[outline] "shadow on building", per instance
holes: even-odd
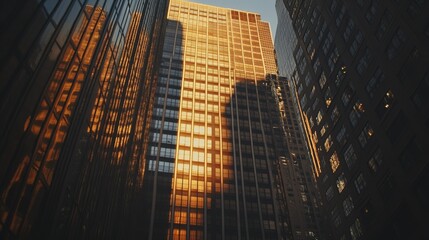
[[[47,3],[18,10],[18,6],[10,5],[18,13],[17,20],[11,23],[17,30],[16,38],[20,40],[28,27],[37,24],[44,26],[30,30],[40,32],[36,41],[31,38],[25,39],[16,46],[9,42],[12,47],[2,62],[12,63],[15,52],[31,49],[20,66],[13,77],[8,78],[2,68],[2,99],[1,109],[5,112],[2,122],[0,191],[1,195],[0,221],[0,236],[7,239],[36,237],[73,239],[78,238],[136,237],[130,229],[135,220],[136,190],[141,188],[143,176],[143,157],[147,149],[148,130],[157,78],[156,73],[167,6],[166,1],[156,1],[155,5],[145,1],[141,1],[132,6],[135,10],[124,23],[116,20],[124,6],[118,3],[106,6],[107,10],[100,7],[87,6],[83,7],[78,2],[68,5],[64,3],[56,8]],[[34,10],[33,19],[20,16]],[[24,76],[23,80],[15,81],[16,76]],[[56,28],[52,27],[52,22],[56,22]]]

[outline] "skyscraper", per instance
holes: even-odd
[[[121,237],[135,238],[139,214],[135,210],[137,196],[143,180],[143,157],[146,153],[156,75],[168,1],[39,1],[29,0],[12,2],[1,8],[1,28],[3,33],[1,40],[1,90],[0,193],[0,239],[43,238],[92,238]]]
[[[285,105],[277,99],[283,95],[289,100],[289,94],[277,77],[277,68],[269,24],[261,20],[259,14],[181,1],[172,1],[170,5],[166,35],[155,102],[143,186],[143,204],[147,210],[143,236],[153,239],[278,239],[310,239],[318,237],[317,206],[316,191],[312,183],[311,163],[299,147],[302,138],[294,135],[289,146],[283,129],[285,124],[293,128],[291,135],[299,133],[296,116],[288,116],[289,124],[282,122],[281,109],[285,110]]]
[[[337,1],[310,1],[278,0],[276,4],[280,23],[277,30],[276,46],[281,74],[287,74],[296,90],[302,118],[306,126],[307,135],[312,147],[311,152],[318,156],[314,162],[327,219],[331,223],[333,234],[329,239],[425,239],[429,237],[425,227],[428,223],[426,215],[428,208],[429,171],[427,154],[429,118],[427,91],[429,90],[428,53],[429,26],[428,3],[424,1],[395,1],[379,0]]]

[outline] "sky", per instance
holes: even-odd
[[[222,7],[248,11],[258,13],[261,15],[262,20],[270,22],[271,29],[273,37],[274,38],[277,25],[277,17],[275,9],[275,0],[187,0],[191,2],[195,2]]]

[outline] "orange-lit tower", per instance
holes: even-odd
[[[282,144],[284,136],[279,118],[279,109],[275,102],[269,79],[278,72],[269,24],[261,20],[259,14],[181,1],[172,1],[169,8],[168,21],[158,85],[156,93],[144,184],[145,197],[143,205],[147,207],[144,236],[153,239],[279,239],[290,237],[290,222],[279,165],[280,157],[289,151]]]

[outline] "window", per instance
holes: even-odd
[[[344,90],[343,95],[341,97],[341,101],[342,101],[344,106],[346,107],[349,104],[350,100],[352,97],[354,93],[355,92],[353,87],[349,84]]]
[[[330,55],[328,60],[328,64],[330,71],[330,73],[332,73],[334,69],[335,65],[337,62],[339,58],[339,56],[338,49],[335,47]]]
[[[325,85],[327,80],[326,77],[325,73],[323,72],[322,72],[319,79],[319,84],[321,89],[323,89]]]
[[[352,56],[355,56],[357,52],[363,41],[363,36],[361,32],[359,30],[355,37],[351,45],[350,46],[349,51]]]
[[[334,191],[331,185],[327,190],[326,193],[326,197],[329,202],[333,197],[334,195]]]
[[[349,18],[348,23],[344,31],[343,36],[345,42],[348,42],[350,39],[352,33],[354,29],[355,25],[354,21],[351,18],[350,20]]]
[[[391,13],[387,10],[386,10],[382,17],[379,25],[377,31],[376,36],[378,40],[381,40],[383,38],[391,24],[393,20],[393,17]]]
[[[341,224],[341,217],[340,212],[337,207],[333,207],[335,208],[331,211],[331,218],[334,226],[337,227]]]
[[[346,176],[345,178],[344,173],[340,173],[342,174],[337,178],[336,183],[339,194],[340,193],[344,190],[345,186],[346,188],[347,181]]]
[[[333,142],[332,143],[331,135],[329,135],[326,139],[324,143],[324,146],[327,153],[329,151],[331,147]]]
[[[343,6],[342,5],[341,9],[337,15],[335,22],[336,20],[336,26],[338,27],[340,26],[343,19],[344,19],[345,11],[345,7]]]
[[[313,69],[316,74],[317,74],[320,68],[321,63],[320,62],[319,58],[316,58],[315,62],[314,60]]]
[[[347,70],[346,66],[343,65],[339,70],[337,73],[335,80],[335,84],[338,88],[342,82],[345,78]]]
[[[357,157],[356,155],[352,144],[350,144],[347,148],[345,152],[344,153],[344,158],[348,167],[351,168],[352,168],[357,159]]]
[[[331,119],[334,126],[340,117],[340,113],[337,106],[335,106],[332,111],[331,115]]]
[[[346,129],[343,125],[341,129],[338,133],[336,137],[338,143],[342,146],[346,143],[347,140]]]
[[[371,170],[375,173],[381,165],[383,156],[382,155],[381,149],[378,148],[375,152],[371,157],[368,162],[368,164]]]
[[[353,108],[351,111],[349,115],[349,119],[352,126],[355,127],[357,126],[360,116],[360,114],[358,110],[354,107]]]
[[[353,201],[351,196],[348,196],[343,202],[343,207],[345,215],[348,216],[352,211],[354,207]]]
[[[355,180],[354,183],[357,193],[361,194],[366,185],[366,182],[362,173],[361,172]]]
[[[369,8],[367,12],[366,13],[365,17],[369,23],[372,23],[376,15],[378,6],[378,0],[373,0],[373,2],[372,0]]]
[[[336,152],[335,152],[331,155],[330,160],[331,168],[333,173],[335,173],[335,172],[338,168],[340,164],[340,162],[338,156]]]
[[[328,108],[330,105],[332,101],[332,95],[329,85],[328,88],[326,90],[325,95],[325,99],[326,107]]]
[[[364,54],[361,58],[360,58],[356,67],[357,72],[362,76],[366,71],[368,67],[371,60],[371,56],[369,51],[367,47]]]
[[[387,49],[387,56],[389,60],[390,60],[397,56],[398,53],[405,43],[407,39],[405,32],[402,29],[398,28],[390,43]]]
[[[350,234],[352,238],[352,240],[356,240],[363,236],[363,232],[362,229],[361,224],[358,218],[354,221],[354,222],[350,227]]]
[[[320,124],[321,120],[322,121],[324,113],[322,109],[320,109],[317,115],[316,120],[317,124]]]
[[[394,103],[394,95],[392,91],[390,90],[388,90],[385,94],[383,98],[379,103],[376,108],[376,113],[381,120],[392,107]]]
[[[331,33],[329,32],[326,38],[322,47],[324,53],[326,56],[330,48],[333,41],[333,37]]]
[[[374,131],[370,125],[368,124],[366,124],[359,135],[358,139],[361,146],[363,148],[365,147],[369,139],[374,135]]]
[[[366,86],[366,91],[371,98],[373,98],[376,91],[380,85],[384,78],[384,74],[383,73],[379,67],[377,67],[377,68],[372,76],[368,82]]]

